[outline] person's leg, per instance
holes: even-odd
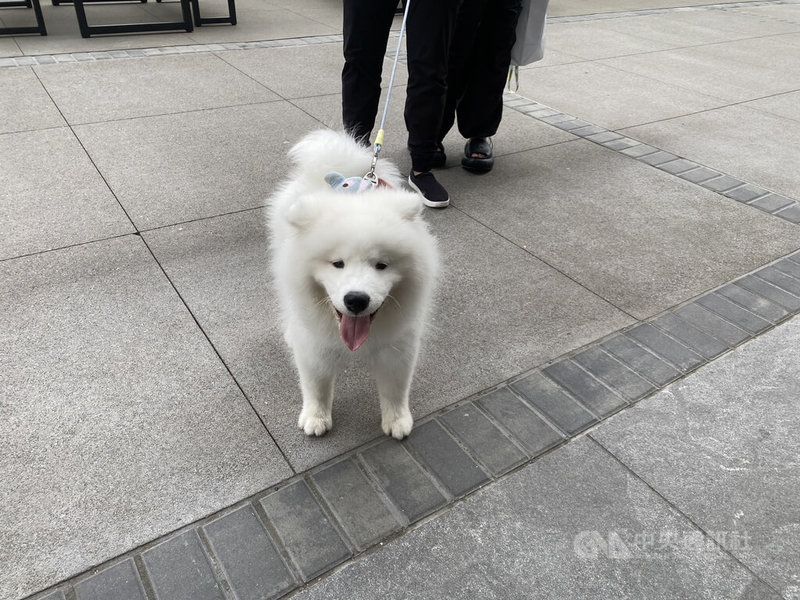
[[[510,60],[510,53],[516,39],[515,32],[521,6],[521,0],[489,0],[486,4],[482,20],[469,55],[468,63],[470,67],[466,84],[457,107],[458,128],[461,135],[467,138],[487,138],[495,135],[502,118],[502,104],[503,89],[506,84]]]
[[[447,60],[456,12],[460,0],[411,0],[407,25],[408,84],[404,116],[409,135],[408,144],[412,160],[412,169],[417,172],[426,172],[430,170],[436,149],[447,89]]]
[[[343,48],[345,63],[342,73],[342,112],[344,129],[368,144],[371,133],[375,123],[381,92],[381,76],[389,33],[397,4],[397,0],[343,0]]]
[[[447,91],[444,109],[438,137],[440,143],[449,132],[455,122],[457,105],[466,88],[473,67],[468,60],[471,54],[486,5],[486,0],[463,0],[458,10],[449,53],[447,80]]]

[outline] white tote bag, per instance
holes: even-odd
[[[546,16],[549,0],[523,0],[522,7],[516,30],[516,41],[511,52],[511,67],[528,65],[543,58],[544,44],[544,35]]]

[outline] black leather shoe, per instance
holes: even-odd
[[[465,156],[461,161],[462,167],[470,171],[477,173],[485,173],[492,170],[494,161],[492,149],[492,143],[490,138],[470,138],[466,144],[464,152]],[[482,156],[474,156],[476,154]]]

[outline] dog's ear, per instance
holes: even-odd
[[[310,196],[301,196],[291,203],[286,210],[285,215],[286,221],[295,228],[299,230],[307,229],[313,222],[317,213],[313,205],[315,204],[314,198]]]

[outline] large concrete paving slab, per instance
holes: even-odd
[[[319,44],[308,46],[290,46],[278,48],[255,49],[245,52],[229,52],[219,53],[219,57],[286,99],[335,94],[341,93],[342,84],[341,75],[344,64],[341,42]],[[394,86],[403,86],[397,90],[397,98],[404,98],[407,78],[407,69],[400,63],[395,75]],[[387,87],[390,80],[393,61],[385,60],[381,86]],[[393,50],[396,43],[396,39],[390,39],[389,44]],[[298,65],[302,65],[300,76],[298,76]],[[341,104],[339,104],[340,119],[341,121]]]
[[[199,110],[218,107],[243,105],[276,100],[278,96],[209,52],[145,57],[129,60],[83,62],[36,66],[35,70],[42,83],[70,124],[90,123]]]
[[[65,126],[66,123],[52,100],[48,95],[31,69],[25,68],[0,70],[0,86],[4,90],[0,100],[0,133],[16,132]]]
[[[796,34],[788,34],[780,37],[781,41],[797,46],[800,46],[800,34],[794,33]]]
[[[649,40],[642,36],[611,29],[609,22],[629,21],[632,19],[614,19],[612,20],[603,20],[563,23],[549,23],[546,29],[545,54],[551,50],[561,51],[585,60],[591,60],[649,52],[675,47],[672,43],[661,41],[657,38]]]
[[[763,18],[781,20],[785,22],[791,22],[800,19],[800,6],[793,4],[779,3],[779,4],[756,6],[748,6],[738,11],[749,14],[759,16]]]
[[[320,125],[300,110],[284,102],[269,103],[87,125],[75,127],[75,131],[107,182],[138,228],[144,229],[261,206],[288,166],[287,150],[296,140],[296,131],[308,131]]]
[[[800,319],[795,319],[735,350],[596,429],[591,435],[666,499],[706,531],[715,532],[730,553],[787,598],[795,598],[800,590],[800,504],[798,493],[800,478],[800,430],[795,419],[800,405],[800,379],[797,366],[800,362]]]
[[[520,66],[520,73],[527,70],[563,64],[575,63],[585,61],[582,58],[569,53],[567,48],[563,48],[559,47],[559,50],[554,49],[549,41],[546,41],[546,49],[541,60],[535,62],[524,66]]]
[[[715,109],[725,104],[719,97],[696,92],[679,85],[662,83],[643,75],[631,73],[596,62],[569,64],[531,70],[526,70],[520,80],[519,94],[564,112],[611,130],[634,125],[669,119],[688,114]],[[576,94],[576,81],[581,81],[580,86],[591,92]]]
[[[756,0],[745,4],[740,3],[736,6],[727,6],[720,10],[720,6],[711,5],[706,10],[688,11],[673,11],[670,16],[676,23],[688,23],[699,24],[709,28],[728,33],[730,37],[726,41],[789,33],[797,30],[796,18],[799,12],[797,6],[781,2],[760,2]],[[688,36],[686,45],[692,45],[694,38]]]
[[[738,40],[722,43],[602,60],[601,64],[644,76],[698,93],[722,99],[728,102],[741,102],[770,95],[794,91],[800,86],[800,47],[785,41],[782,36],[768,36],[755,39]]]
[[[588,0],[553,0],[548,7],[548,16],[567,16],[599,14],[656,9],[690,7],[719,4],[719,0],[609,0],[601,2],[592,2]],[[757,2],[757,0],[744,0],[744,2]]]
[[[617,34],[650,41],[653,46],[643,52],[731,41],[735,39],[746,39],[795,32],[798,26],[788,21],[768,18],[753,19],[752,7],[746,7],[747,14],[741,14],[734,10],[711,9],[679,11],[666,11],[653,14],[640,14],[626,18],[603,19],[590,22],[593,28],[585,28],[586,33],[614,38]],[[558,42],[570,42],[573,36],[583,48],[582,55],[596,59],[600,54],[589,45],[590,38],[581,39],[570,32],[571,27],[579,25],[586,27],[585,23],[563,24],[554,24],[548,30],[548,50]],[[559,39],[550,35],[555,32],[564,37]]]
[[[503,157],[489,176],[472,178],[473,184],[460,188],[453,205],[634,317],[644,319],[717,286],[800,247],[800,231],[794,225],[696,186],[628,157],[581,140]],[[468,176],[455,170],[443,172],[441,178],[445,186],[455,190],[455,178]]]
[[[341,33],[342,27],[342,11],[340,3],[332,3],[327,0],[307,0],[301,3],[292,2],[288,3],[289,9],[293,12],[297,14],[316,21],[336,28],[339,33]],[[269,2],[277,7],[286,7],[287,3],[283,0],[269,0]],[[401,17],[396,15],[395,20],[395,28],[399,28]]]
[[[70,129],[62,127],[57,128],[0,135],[0,212],[0,223],[2,230],[0,237],[0,259],[72,245],[132,232],[133,226]]]
[[[6,37],[0,37],[0,56],[5,57],[9,57],[20,56],[22,53],[18,46],[13,39]]]
[[[335,598],[362,600],[374,598],[456,599],[607,598],[695,598],[699,599],[776,598],[780,597],[714,544],[648,486],[587,438],[581,438],[485,489],[413,531],[386,544],[380,551],[363,557],[297,595],[304,600]]]
[[[656,6],[648,6],[641,2],[636,2],[638,10],[661,9],[649,15],[642,12],[616,15],[612,18],[603,18],[602,14],[587,14],[593,11],[584,5],[583,19],[569,22],[558,22],[557,17],[570,16],[565,13],[565,2],[551,2],[547,13],[551,20],[548,24],[546,35],[546,54],[552,51],[560,51],[589,60],[636,55],[645,56],[658,51],[703,45],[796,32],[799,24],[792,22],[791,14],[785,13],[772,15],[752,12],[757,8],[746,6],[739,11],[732,9],[722,11],[717,8],[693,6],[691,10],[667,10],[666,3],[658,2]],[[607,2],[603,10],[609,9]],[[608,12],[626,12],[609,10]]]
[[[800,178],[798,174],[798,156],[796,140],[800,138],[800,121],[766,113],[755,107],[746,104],[725,107],[717,110],[627,129],[619,132],[641,141],[718,170],[747,182],[752,183],[794,199],[800,199]]]
[[[800,91],[796,91],[789,93],[771,96],[745,103],[741,106],[744,106],[769,113],[776,116],[800,122]]]
[[[419,418],[632,323],[632,319],[500,237],[488,233],[456,209],[427,215],[439,240],[446,266],[412,390],[412,413]],[[334,410],[334,430],[322,439],[308,439],[295,426],[301,400],[294,369],[276,318],[277,308],[268,268],[268,247],[262,211],[253,211],[145,233],[145,239],[256,408],[296,470],[306,469],[380,435],[380,412],[373,383],[359,364],[339,379]]]
[[[344,62],[341,42],[304,46],[291,46],[276,48],[255,49],[244,52],[227,52],[219,53],[219,57],[227,63],[264,85],[282,97],[287,99],[315,95],[333,94],[341,90],[341,73]],[[298,76],[298,64],[303,64],[302,76]],[[308,84],[313,81],[313,86]]]
[[[258,418],[138,236],[127,236],[0,263],[0,439],[0,486],[4,496],[0,508],[0,597],[16,599],[48,586],[222,508],[283,479],[292,473]]]
[[[800,6],[794,3],[786,4],[781,2],[776,4],[767,4],[763,6],[752,6],[740,12],[758,16],[766,20],[773,20],[797,24],[800,20]]]

